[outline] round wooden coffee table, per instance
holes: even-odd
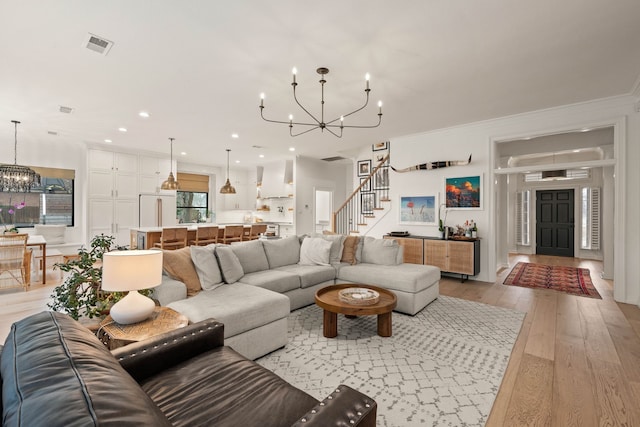
[[[315,295],[315,303],[324,310],[323,317],[323,336],[329,338],[337,337],[337,316],[339,313],[348,316],[352,316],[377,315],[377,332],[380,337],[390,337],[392,334],[392,310],[397,306],[397,299],[394,293],[386,289],[370,285],[362,284],[336,284],[318,290]],[[357,305],[351,304],[341,301],[338,294],[340,290],[347,288],[366,288],[379,292],[380,298],[377,303],[370,305]]]

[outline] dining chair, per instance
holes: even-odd
[[[17,287],[23,287],[26,292],[30,283],[31,251],[27,249],[26,245],[28,236],[27,234],[5,234],[0,236],[0,289],[5,289]]]
[[[243,235],[243,240],[255,240],[259,238],[261,234],[265,233],[267,229],[267,224],[253,224],[250,228],[248,235],[244,236]]]
[[[188,232],[187,227],[169,227],[165,228],[162,228],[162,234],[161,232],[160,242],[156,242],[153,246],[162,249],[178,249],[183,248],[187,246],[187,240]]]
[[[242,241],[242,237],[244,232],[244,225],[226,225],[224,228],[223,239],[222,243],[227,244],[234,242],[238,242]]]
[[[196,232],[195,240],[192,240],[188,243],[191,245],[205,246],[209,244],[218,242],[218,233],[219,229],[218,226],[198,226]]]

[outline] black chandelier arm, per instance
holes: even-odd
[[[294,99],[295,101],[302,110],[310,117],[315,121],[316,121],[318,125],[323,123],[319,120],[305,108],[302,105],[298,100],[296,94],[296,85],[298,84],[292,84],[293,88],[293,93]]]
[[[369,95],[370,89],[365,89],[366,94],[366,98],[365,102],[363,106],[349,113],[342,115],[337,118],[327,122],[327,126],[337,121],[354,114],[362,110],[366,107],[367,107],[369,100]],[[352,126],[344,126],[347,127],[354,127]]]
[[[327,128],[331,127],[336,128],[359,128],[363,129],[370,128],[375,128],[379,126],[380,126],[381,122],[382,113],[378,113],[379,120],[377,124],[373,125],[346,125],[342,124],[338,125],[331,125],[327,124],[326,127]]]
[[[308,133],[317,129],[321,127],[320,126],[314,125],[307,125],[310,126],[314,126],[306,130],[296,134],[293,133],[293,127],[291,124],[290,129],[290,136],[295,137]],[[308,124],[303,124],[306,125]]]
[[[325,129],[330,132],[330,133],[338,138],[342,138],[342,131],[343,127],[341,126],[339,126],[340,130],[340,134],[339,135],[330,129],[330,128],[325,126]]]

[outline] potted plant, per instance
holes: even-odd
[[[66,313],[77,321],[81,317],[93,318],[107,315],[110,307],[125,295],[121,292],[105,292],[101,290],[102,268],[102,258],[105,252],[116,249],[120,250],[127,249],[122,247],[113,247],[114,237],[101,234],[94,237],[91,241],[89,250],[83,247],[78,250],[78,257],[63,263],[55,264],[55,267],[68,274],[62,284],[56,287],[52,296],[52,302],[47,304],[50,309]],[[148,296],[152,290],[139,291]]]
[[[5,219],[2,213],[2,208],[0,208],[0,219],[2,222],[4,228],[3,230],[3,234],[13,234],[18,233],[18,230],[13,223],[9,224],[5,222]],[[23,209],[26,205],[24,201],[23,202],[17,203],[8,209],[7,212],[13,220],[13,216],[17,210]],[[10,203],[11,206],[11,200]]]

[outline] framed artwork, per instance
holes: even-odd
[[[402,224],[425,225],[438,225],[437,211],[438,205],[437,196],[433,195],[428,196],[400,196],[400,208],[399,210],[400,214],[399,223]]]
[[[365,183],[364,184],[361,188],[361,191],[364,192],[370,192],[371,190],[371,180],[368,180],[367,182],[367,177],[362,177],[360,178],[360,182],[361,184]],[[366,184],[365,182],[366,180]]]
[[[361,193],[361,213],[364,215],[369,214],[373,214],[375,206],[376,197],[375,193]]]
[[[482,209],[482,175],[477,175],[473,176],[459,177],[449,178],[445,178],[445,207],[449,209]]]
[[[381,166],[376,172],[373,177],[373,190],[389,190],[389,166]]]
[[[357,165],[358,167],[358,176],[366,176],[370,174],[371,170],[371,163],[372,165],[371,159],[366,159],[368,160],[362,160],[358,161]]]
[[[387,141],[383,142],[381,142],[373,144],[372,147],[372,151],[377,151],[388,150],[389,146],[389,142]]]

